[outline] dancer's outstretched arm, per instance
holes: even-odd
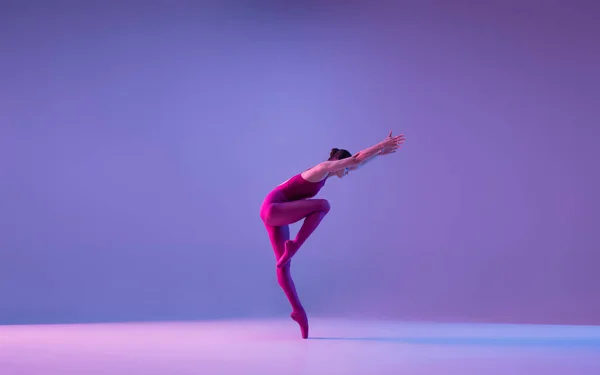
[[[325,161],[306,171],[311,180],[319,181],[328,175],[347,168],[350,170],[354,170],[371,160],[378,155],[384,155],[394,153],[404,141],[404,135],[397,136],[393,136],[391,131],[388,136],[382,141],[366,149],[362,150],[350,157],[345,159],[330,161]]]
[[[381,155],[385,155],[395,153],[400,146],[400,145],[404,143],[405,138],[403,134],[396,136],[392,136],[391,130],[388,137],[382,141],[364,150],[362,150],[355,155],[357,159],[357,164],[348,168],[351,170],[355,170],[365,165],[376,157]]]

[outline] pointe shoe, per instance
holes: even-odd
[[[285,242],[285,249],[284,253],[277,262],[277,267],[280,268],[288,264],[292,257],[294,256],[298,249],[293,241],[289,240],[288,240],[286,241]]]
[[[308,338],[309,326],[307,317],[305,312],[292,312],[290,316],[293,320],[297,322],[300,327],[301,331],[301,334],[303,339],[307,339]]]

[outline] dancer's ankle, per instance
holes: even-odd
[[[289,240],[288,243],[285,244],[285,250],[289,252],[291,256],[295,255],[299,248],[298,242],[295,240]]]
[[[296,253],[298,249],[295,245],[295,243],[291,240],[287,240],[285,243],[285,249],[283,254],[277,262],[276,267],[280,268],[288,264]]]
[[[301,306],[299,307],[293,307],[293,309],[291,315],[306,315],[306,313],[305,309]]]

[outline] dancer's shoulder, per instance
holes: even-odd
[[[327,178],[328,174],[327,170],[321,167],[321,164],[318,165],[310,168],[301,173],[299,176],[306,181],[313,183],[317,183],[322,181]]]
[[[295,176],[290,178],[289,179],[283,182],[279,185],[277,186],[280,187],[286,184],[295,177]]]

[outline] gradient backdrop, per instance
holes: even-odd
[[[398,319],[583,324],[600,324],[600,143],[600,6],[592,1],[399,1],[392,7],[362,3],[270,0],[193,4],[189,2],[0,2],[0,324],[287,316],[290,308],[276,281],[273,254],[258,211],[265,194],[284,180],[327,157],[332,146],[356,151],[381,140],[390,128],[407,135],[405,148],[342,180],[329,180],[321,195],[331,201],[332,211],[294,261],[294,278],[309,315]]]

